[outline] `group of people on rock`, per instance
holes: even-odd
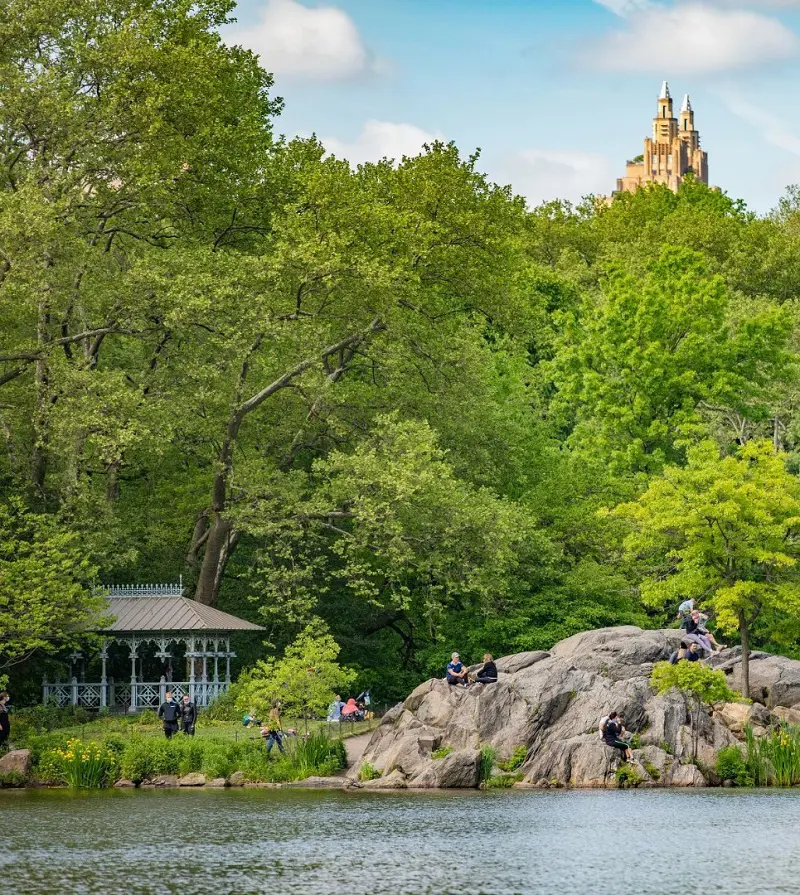
[[[196,706],[191,700],[189,694],[184,694],[180,701],[175,700],[171,690],[166,690],[165,699],[158,711],[158,717],[162,719],[165,737],[169,739],[181,729],[185,735],[194,736],[198,712]]]
[[[339,694],[335,695],[333,702],[328,706],[327,721],[332,723],[344,721],[354,722],[367,720],[373,716],[369,709],[371,702],[370,690],[361,692],[357,697],[352,697],[344,702]]]
[[[680,620],[680,627],[683,632],[680,648],[671,654],[669,660],[671,664],[676,664],[680,661],[698,661],[704,657],[700,651],[704,651],[709,658],[727,648],[718,642],[706,626],[709,616],[696,608],[694,599],[689,599],[680,604],[676,617]]]
[[[449,685],[468,687],[474,684],[487,684],[496,683],[498,679],[497,667],[490,653],[484,653],[482,669],[471,675],[469,670],[462,662],[458,652],[454,652],[446,669],[446,680]]]

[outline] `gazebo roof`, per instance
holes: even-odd
[[[164,632],[195,631],[224,632],[264,630],[263,627],[185,597],[181,585],[136,585],[132,586],[110,587],[107,592],[109,606],[108,613],[115,620],[101,633]]]

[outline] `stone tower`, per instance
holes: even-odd
[[[653,121],[653,136],[645,138],[643,154],[627,163],[625,176],[617,179],[617,192],[631,192],[648,183],[663,183],[676,192],[686,174],[692,173],[696,180],[708,185],[707,153],[700,148],[700,137],[694,123],[694,114],[688,94],[684,97],[679,119],[674,118],[673,103],[668,84],[664,80],[658,100],[657,114]]]

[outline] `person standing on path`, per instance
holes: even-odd
[[[10,734],[10,718],[8,710],[9,694],[6,690],[0,692],[0,752],[5,750]]]
[[[280,717],[280,703],[273,703],[269,715],[268,720],[262,729],[261,733],[266,745],[266,751],[268,755],[274,745],[277,745],[281,753],[285,753],[282,742],[282,727]]]
[[[181,706],[173,700],[172,690],[167,690],[165,695],[166,699],[161,705],[158,712],[158,717],[163,719],[163,727],[166,738],[169,739],[178,731],[178,725],[181,714]]]
[[[184,694],[180,706],[182,728],[184,735],[194,736],[197,717],[197,708],[195,704],[191,702],[189,694]]]

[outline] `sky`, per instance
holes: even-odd
[[[587,194],[608,195],[624,172],[625,160],[641,153],[643,138],[650,133],[661,81],[668,80],[677,112],[684,93],[690,94],[703,147],[709,154],[709,181],[761,214],[771,210],[788,185],[800,181],[800,0],[240,0],[235,23],[224,30],[224,39],[253,49],[276,79],[274,92],[286,101],[276,129],[287,136],[316,134],[332,153],[353,163],[417,154],[423,144],[437,138],[455,141],[464,155],[481,149],[480,167],[497,183],[509,183],[533,205],[555,198],[577,201]]]

